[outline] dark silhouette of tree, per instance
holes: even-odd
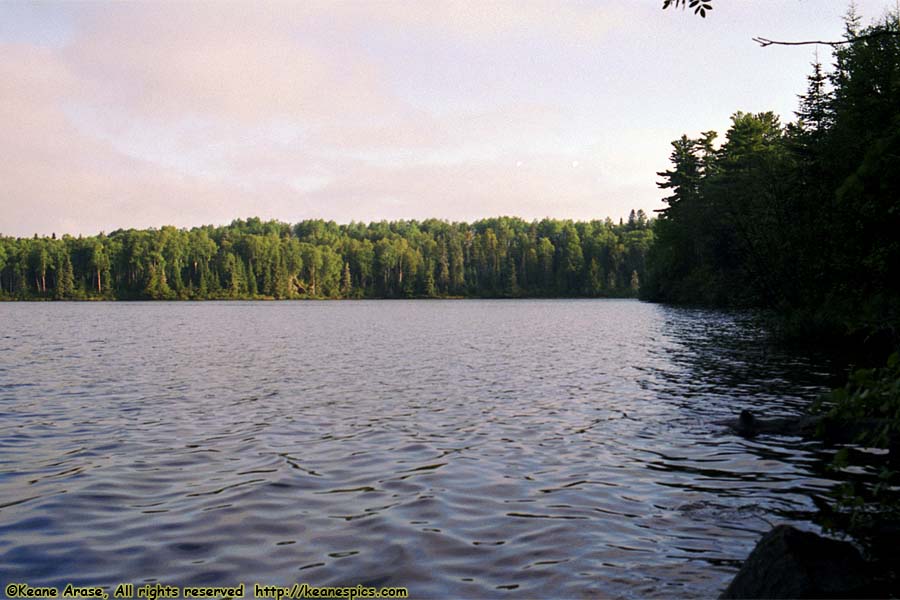
[[[647,276],[641,278],[641,293],[646,298],[673,302],[764,307],[782,315],[795,331],[839,337],[848,333],[900,339],[900,158],[900,25],[900,14],[895,13],[864,29],[851,11],[846,21],[847,43],[834,47],[834,65],[828,74],[816,60],[799,103],[796,122],[783,126],[772,113],[735,114],[724,145],[713,150],[710,133],[697,140],[685,136],[673,143],[672,168],[660,173],[667,205],[655,223],[656,243],[648,255]]]

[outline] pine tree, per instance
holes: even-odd
[[[248,262],[246,269],[246,273],[247,291],[250,296],[256,296],[258,293],[257,280],[254,268],[252,264]]]
[[[436,297],[437,293],[433,269],[429,263],[426,267],[425,278],[425,295],[428,297]]]
[[[346,298],[350,297],[352,290],[352,280],[349,262],[345,262],[343,271],[340,291],[342,296]]]
[[[274,297],[281,299],[290,298],[290,287],[289,283],[290,277],[288,272],[286,260],[283,253],[278,252],[276,260],[276,266],[274,270],[273,279]]]
[[[73,297],[74,293],[74,275],[73,268],[68,251],[64,250],[61,254],[58,270],[59,274],[59,281],[57,287],[57,298],[66,299]]]
[[[832,120],[830,109],[831,95],[828,89],[828,78],[824,72],[818,58],[812,63],[813,73],[807,77],[808,86],[807,93],[799,96],[800,102],[796,115],[800,121],[800,127],[814,139],[813,141],[818,141],[822,133],[830,127]]]
[[[515,262],[510,258],[504,289],[505,295],[509,297],[514,297],[518,296],[520,292],[515,264]]]
[[[603,278],[601,268],[597,259],[592,257],[589,267],[586,293],[590,296],[598,296],[602,292],[603,286]]]
[[[447,293],[450,285],[450,277],[449,258],[446,241],[441,241],[441,251],[438,262],[439,264],[439,273],[438,280],[441,292],[443,293]]]

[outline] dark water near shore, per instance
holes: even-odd
[[[0,579],[42,585],[160,582],[181,585],[245,583],[406,586],[413,597],[703,597],[718,595],[761,534],[777,522],[790,522],[812,531],[810,494],[827,490],[817,446],[794,438],[740,439],[714,423],[748,406],[778,414],[797,414],[827,382],[825,363],[771,348],[747,317],[616,300],[513,301],[409,301],[253,303],[0,303]]]

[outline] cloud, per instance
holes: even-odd
[[[385,110],[391,94],[382,87],[377,66],[359,57],[315,48],[294,25],[308,15],[300,3],[251,5],[270,10],[254,10],[249,3],[220,3],[137,4],[127,3],[106,5],[107,11],[90,11],[82,17],[81,33],[65,51],[65,58],[93,101],[118,110],[127,110],[136,115],[176,119],[193,115],[234,120],[244,123],[283,117],[317,118]],[[283,16],[273,9],[283,8]]]
[[[420,2],[358,2],[344,4],[345,16],[357,20],[377,20],[394,26],[441,33],[458,37],[471,43],[498,42],[506,43],[512,38],[550,37],[558,41],[579,44],[587,43],[594,44],[612,29],[625,23],[625,12],[615,4],[590,2],[559,2],[555,0],[524,0],[520,2],[475,2],[468,0],[446,0],[438,3]]]
[[[72,101],[83,101],[80,83],[54,51],[19,45],[0,45],[0,79],[9,85],[0,86],[0,110],[5,116],[0,122],[3,158],[0,162],[0,223],[5,234],[28,235],[33,232],[88,233],[122,227],[160,224],[161,215],[186,225],[184,216],[202,220],[221,218],[217,206],[237,196],[234,189],[203,181],[201,177],[189,177],[125,155],[103,139],[83,133],[69,118],[65,107]]]
[[[90,233],[117,228],[229,222],[233,217],[255,215],[293,220],[315,215],[341,220],[441,216],[471,219],[499,212],[536,216],[572,212],[596,193],[596,172],[571,173],[572,149],[578,146],[565,106],[498,86],[495,93],[472,93],[465,105],[441,104],[474,71],[463,62],[452,76],[422,85],[421,74],[440,67],[459,53],[491,62],[474,65],[490,91],[492,80],[527,81],[523,69],[545,68],[530,56],[504,57],[502,49],[582,45],[595,45],[621,18],[595,3],[509,2],[476,3],[453,0],[439,3],[387,2],[281,2],[88,3],[65,6],[65,43],[0,44],[0,103],[4,161],[0,161],[0,230],[7,234]]]
[[[629,184],[610,186],[608,193],[602,196],[598,190],[598,179],[603,176],[604,165],[596,159],[581,161],[574,168],[572,159],[555,155],[506,155],[494,160],[467,161],[450,164],[425,164],[381,166],[359,162],[321,188],[302,195],[311,206],[319,206],[326,201],[338,204],[338,208],[365,207],[364,219],[437,217],[455,220],[470,220],[498,214],[515,215],[530,219],[548,216],[585,219],[599,218],[611,214],[624,214],[636,205],[635,185]],[[382,213],[375,214],[371,212],[373,206]],[[485,212],[485,206],[490,206],[490,213]]]

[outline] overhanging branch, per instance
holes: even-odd
[[[757,43],[762,47],[767,47],[773,45],[793,46],[808,45],[828,45],[833,47],[839,45],[848,43],[852,40],[840,41],[824,41],[820,40],[802,41],[776,41],[761,37],[753,37],[753,41]]]
[[[791,46],[810,45],[827,45],[833,47],[862,41],[887,35],[892,36],[900,36],[900,31],[888,30],[890,31],[882,30],[873,33],[838,41],[824,41],[820,40],[802,41],[776,41],[761,37],[757,37],[751,38],[762,47],[767,47],[773,45]]]

